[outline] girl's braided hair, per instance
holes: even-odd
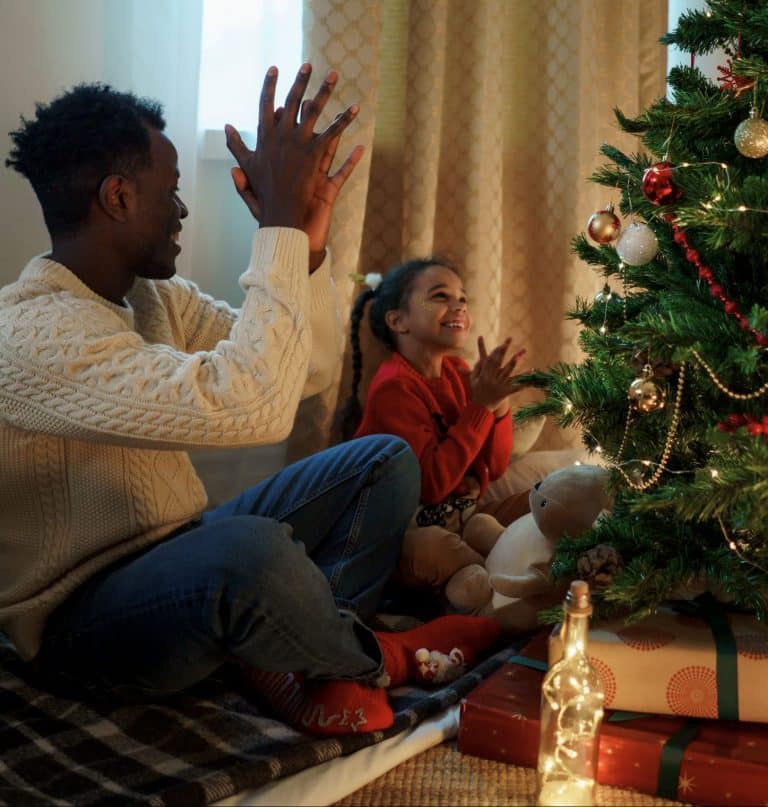
[[[362,355],[359,332],[366,305],[371,300],[368,315],[370,328],[374,336],[391,350],[396,350],[396,343],[386,321],[386,312],[401,308],[407,299],[417,276],[432,266],[444,266],[459,274],[458,270],[449,262],[439,255],[433,255],[428,257],[409,260],[392,268],[383,275],[383,279],[375,289],[367,288],[355,299],[350,316],[350,340],[352,348],[352,382],[351,393],[339,412],[338,421],[342,438],[347,440],[352,438],[362,419],[362,409],[358,397],[358,390],[362,375]]]

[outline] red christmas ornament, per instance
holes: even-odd
[[[641,189],[645,197],[655,205],[666,205],[679,200],[683,195],[681,190],[677,188],[672,179],[672,172],[674,167],[670,162],[662,161],[645,170],[641,183]]]

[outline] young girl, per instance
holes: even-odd
[[[524,349],[508,357],[510,338],[488,352],[482,337],[478,339],[479,359],[472,369],[454,353],[466,344],[471,324],[466,295],[458,271],[441,258],[411,260],[390,270],[375,289],[367,289],[356,300],[351,317],[351,341],[353,349],[353,388],[342,417],[342,433],[347,437],[383,433],[398,435],[407,440],[419,459],[422,474],[421,505],[403,544],[399,579],[409,584],[441,585],[455,570],[471,563],[482,563],[484,558],[460,539],[462,526],[491,482],[499,478],[508,467],[513,443],[513,428],[508,397],[517,390],[512,373]],[[362,366],[359,329],[365,305],[370,299],[369,320],[372,333],[393,351],[380,366],[371,383],[363,412],[357,398]],[[527,492],[506,508],[507,523],[527,511]]]

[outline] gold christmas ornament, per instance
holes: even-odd
[[[666,400],[666,393],[663,387],[653,379],[653,370],[651,364],[646,364],[643,369],[641,377],[634,380],[629,387],[628,397],[637,411],[645,413],[657,411],[664,407]]]
[[[686,365],[683,361],[680,366],[673,409],[663,449],[655,470],[649,478],[638,478],[637,473],[638,469],[634,469],[631,476],[625,472],[619,463],[613,466],[622,476],[627,484],[634,490],[641,492],[647,490],[656,484],[666,470],[679,423],[684,388],[686,369]],[[628,409],[624,435],[615,459],[616,464],[621,459],[628,437],[635,409],[631,403]]]
[[[750,117],[746,120],[741,122],[736,129],[734,136],[734,141],[738,151],[744,156],[755,159],[759,159],[768,155],[768,121],[758,116],[758,110],[754,107],[750,111]]]
[[[591,238],[598,243],[602,244],[611,242],[618,238],[621,228],[621,222],[614,212],[614,207],[612,203],[604,209],[597,211],[591,215],[587,223],[587,231]]]

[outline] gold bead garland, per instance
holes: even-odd
[[[632,409],[628,409],[624,432],[616,457],[614,465],[626,482],[632,489],[642,492],[655,485],[666,470],[674,439],[679,423],[685,372],[685,363],[681,363],[679,377],[672,417],[660,460],[656,470],[650,478],[639,483],[633,481],[627,473],[618,465],[625,448],[633,418]],[[737,393],[731,390],[723,384],[712,369],[695,349],[690,349],[693,355],[718,389],[731,398],[737,400],[751,400],[759,397],[768,392],[768,381],[752,393]]]
[[[729,397],[736,400],[750,400],[763,396],[768,390],[768,382],[764,383],[760,388],[751,393],[735,393],[723,384],[712,369],[693,347],[691,351],[698,362],[709,376],[712,381],[718,389]]]
[[[677,390],[670,424],[661,457],[656,470],[650,478],[639,483],[633,481],[625,471],[618,464],[614,463],[614,467],[618,470],[628,485],[634,490],[642,492],[656,484],[666,470],[674,439],[680,420],[680,414],[685,375],[685,362],[680,367]],[[626,441],[631,419],[631,409],[628,416],[623,439],[616,460],[620,460]]]
[[[624,431],[614,465],[629,486],[633,489],[640,492],[644,491],[656,484],[666,470],[674,439],[680,420],[680,414],[685,374],[685,362],[680,367],[678,383],[671,421],[660,460],[656,470],[650,478],[639,483],[633,481],[618,463],[622,457],[628,438],[631,424],[633,420],[633,413],[631,405],[628,409]],[[748,394],[733,392],[724,385],[696,350],[692,349],[693,355],[718,389],[730,397],[737,400],[749,400],[757,398],[768,392],[768,381],[757,390]],[[624,320],[627,316],[627,289],[623,261],[619,261],[619,274],[621,278],[623,295],[622,303]]]
[[[631,406],[628,409],[624,432],[617,454],[617,460],[619,460],[623,454],[633,417],[633,410]]]

